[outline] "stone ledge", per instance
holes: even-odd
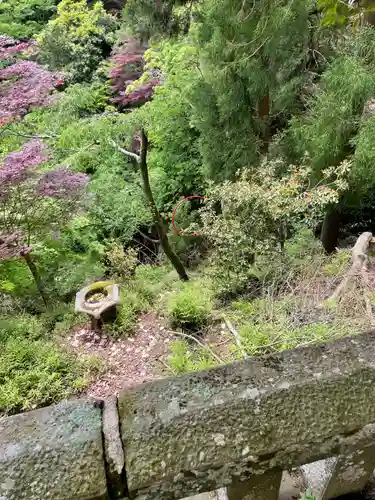
[[[125,469],[124,454],[120,434],[119,421],[117,407],[117,400],[116,396],[112,396],[104,402],[103,417],[103,431],[105,458],[108,482],[111,498],[120,498],[124,496],[126,487],[125,482]]]
[[[101,419],[101,408],[95,407],[92,401],[77,400],[67,402],[0,420],[0,497],[9,500],[49,500],[103,500],[107,498],[107,489],[103,453]]]
[[[288,468],[342,453],[347,449],[367,443],[371,434],[366,429],[366,425],[375,422],[375,335],[363,334],[336,341],[249,360],[186,376],[149,383],[121,395],[119,399],[120,422],[125,450],[129,491],[140,499],[175,499],[228,485],[234,480],[244,480],[254,473],[261,473],[275,467]]]

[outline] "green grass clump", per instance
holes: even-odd
[[[59,334],[64,334],[71,331],[75,327],[88,321],[86,314],[79,314],[75,313],[73,303],[69,304],[61,303],[56,303],[46,311],[42,313],[39,317],[43,325],[47,331]]]
[[[172,289],[175,284],[179,282],[177,274],[167,265],[162,266],[140,265],[135,269],[135,276],[132,282],[133,289],[146,300],[152,305],[162,293]]]
[[[172,327],[178,327],[192,329],[197,329],[207,324],[212,313],[213,307],[213,302],[211,293],[207,286],[200,282],[189,282],[183,285],[181,289],[174,292],[170,295],[167,301],[167,311]]]
[[[134,328],[139,314],[148,308],[149,304],[143,296],[134,290],[129,289],[121,291],[121,304],[118,306],[117,315],[115,322],[106,326],[114,336],[130,335]]]
[[[333,338],[345,335],[346,331],[344,331],[337,326],[321,323],[314,323],[294,328],[281,323],[267,323],[249,324],[240,328],[240,335],[242,345],[247,354],[251,355],[264,354],[294,348],[301,345],[309,344],[315,342],[321,342],[329,340]]]
[[[350,250],[341,250],[329,257],[329,261],[325,264],[324,269],[324,275],[332,277],[338,277],[348,270],[350,266],[351,252]]]
[[[167,361],[168,366],[173,375],[181,375],[189,372],[203,370],[215,366],[217,363],[212,356],[208,349],[196,347],[192,348],[187,341],[179,340],[171,343],[170,347],[171,353]]]
[[[238,358],[242,358],[244,352],[252,356],[272,353],[284,350],[339,338],[365,329],[366,317],[353,315],[350,309],[345,315],[343,310],[337,311],[337,304],[321,301],[318,308],[315,303],[305,303],[305,297],[292,295],[277,299],[271,296],[257,299],[250,302],[243,300],[233,302],[230,309],[226,313],[232,321],[240,335],[241,343],[241,348],[235,345],[231,347]]]
[[[43,340],[35,340],[16,338],[9,340],[1,346],[0,365],[0,412],[12,413],[44,406],[66,398],[75,392],[84,388],[90,380],[84,362],[58,348],[51,342]]]
[[[27,314],[21,314],[19,315],[7,316],[0,318],[0,345],[5,343],[8,339],[21,337],[35,340],[41,338],[45,333],[45,329],[43,323],[35,316]]]
[[[2,318],[0,322],[0,413],[8,414],[40,407],[62,400],[85,387],[89,382],[92,374],[102,368],[96,359],[79,359],[58,346],[49,339],[50,335],[42,319],[27,314],[8,318]]]

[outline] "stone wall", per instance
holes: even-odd
[[[300,466],[306,480],[316,494],[317,500],[325,500],[342,494],[362,490],[375,466],[375,334],[362,334],[333,342],[284,352],[273,356],[264,356],[177,378],[170,378],[142,385],[105,402],[80,400],[67,402],[0,420],[0,500],[91,500],[122,498],[126,497],[139,500],[172,500],[225,487],[229,500],[277,500],[282,471]]]

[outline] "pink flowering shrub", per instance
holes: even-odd
[[[75,212],[89,178],[85,174],[72,172],[68,167],[61,167],[51,171],[41,171],[37,168],[49,159],[44,144],[39,140],[32,140],[25,144],[19,152],[9,153],[0,169],[0,259],[5,259],[15,255],[19,255],[25,246],[29,246],[33,236],[42,234],[50,229],[53,224],[60,223],[62,224]]]

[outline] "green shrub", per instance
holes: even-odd
[[[181,290],[173,293],[168,297],[167,308],[170,321],[173,327],[178,327],[195,329],[204,326],[208,321],[213,309],[213,303],[211,293],[203,283],[195,282],[191,282],[184,285]]]
[[[33,340],[26,338],[11,338],[1,345],[0,362],[0,412],[11,413],[35,408],[53,403],[66,398],[76,391],[81,389],[89,382],[88,373],[84,362],[58,348],[51,342],[43,340]]]
[[[310,173],[309,167],[301,166],[285,165],[282,160],[264,160],[259,172],[252,174],[250,170],[244,170],[235,182],[227,181],[219,185],[214,185],[207,191],[208,201],[201,211],[202,223],[201,233],[208,241],[212,249],[210,256],[212,278],[215,284],[215,291],[219,296],[226,297],[248,291],[253,293],[255,287],[259,286],[259,267],[268,262],[268,267],[273,267],[272,261],[278,261],[282,259],[288,234],[296,232],[307,226],[311,227],[321,219],[327,205],[337,202],[340,193],[347,185],[344,180],[346,169],[345,165],[340,165],[333,171],[338,180],[322,191],[317,188],[305,191]],[[280,177],[280,171],[290,174]],[[216,207],[221,207],[219,214]]]
[[[118,308],[116,321],[113,323],[107,326],[110,332],[116,336],[127,335],[131,334],[137,320],[138,315],[147,308],[148,304],[141,295],[129,289],[123,291],[121,294],[121,302]]]
[[[99,372],[102,368],[102,364],[99,360],[92,357],[79,359],[74,355],[63,349],[50,339],[52,330],[61,322],[67,322],[67,317],[72,313],[66,305],[46,312],[38,317],[27,314],[0,317],[0,413],[12,413],[35,408],[59,401],[84,388],[90,380],[92,374]]]
[[[0,273],[1,277],[0,284],[0,293],[2,292],[12,297],[22,297],[26,294],[36,292],[33,281],[32,275],[22,259],[9,259],[0,261]]]
[[[243,315],[252,317],[256,313],[255,308],[253,302],[241,300],[239,300],[237,301],[232,302],[231,307],[236,311],[237,311]]]
[[[295,258],[303,258],[307,255],[318,252],[321,253],[321,244],[319,240],[315,237],[310,229],[306,228],[302,228],[297,232],[295,233],[291,239],[286,242],[285,249],[286,254],[292,261],[294,257]]]
[[[145,265],[139,265],[135,271],[135,276],[133,280],[133,287],[144,299],[152,304],[160,294],[169,290],[180,283],[177,274],[172,269],[170,265],[157,266]]]
[[[63,334],[68,332],[73,329],[77,325],[87,322],[87,316],[82,314],[77,314],[75,313],[73,304],[57,303],[40,315],[40,320],[48,332],[53,332],[59,334]]]
[[[104,274],[104,268],[99,261],[98,256],[88,253],[76,253],[67,248],[62,245],[58,244],[54,247],[44,244],[35,246],[34,254],[36,263],[45,285],[45,289],[51,297],[56,297],[59,299],[73,298],[78,290],[94,279]]]
[[[79,82],[89,80],[110,47],[115,42],[114,33],[117,28],[116,18],[105,12],[102,2],[96,2],[90,7],[85,0],[63,0],[58,4],[57,16],[47,24],[45,28],[40,34],[38,38],[41,60],[54,69],[64,69],[70,73],[72,81]]]
[[[217,365],[217,363],[207,349],[201,348],[192,348],[186,340],[173,341],[170,346],[171,352],[170,356],[168,358],[167,363],[172,373],[176,375],[179,375],[193,371],[200,371],[211,367]]]
[[[137,251],[133,248],[129,248],[125,251],[122,245],[112,240],[109,245],[107,250],[106,257],[108,261],[108,267],[110,272],[113,277],[123,281],[128,282],[133,275],[138,261],[137,256]]]
[[[39,318],[35,316],[27,314],[20,314],[22,315],[5,316],[0,319],[0,345],[10,339],[26,338],[30,340],[36,340],[42,338],[46,332],[45,326]]]
[[[0,3],[0,32],[15,38],[30,38],[35,34],[40,31],[56,11],[57,0],[5,0]]]

